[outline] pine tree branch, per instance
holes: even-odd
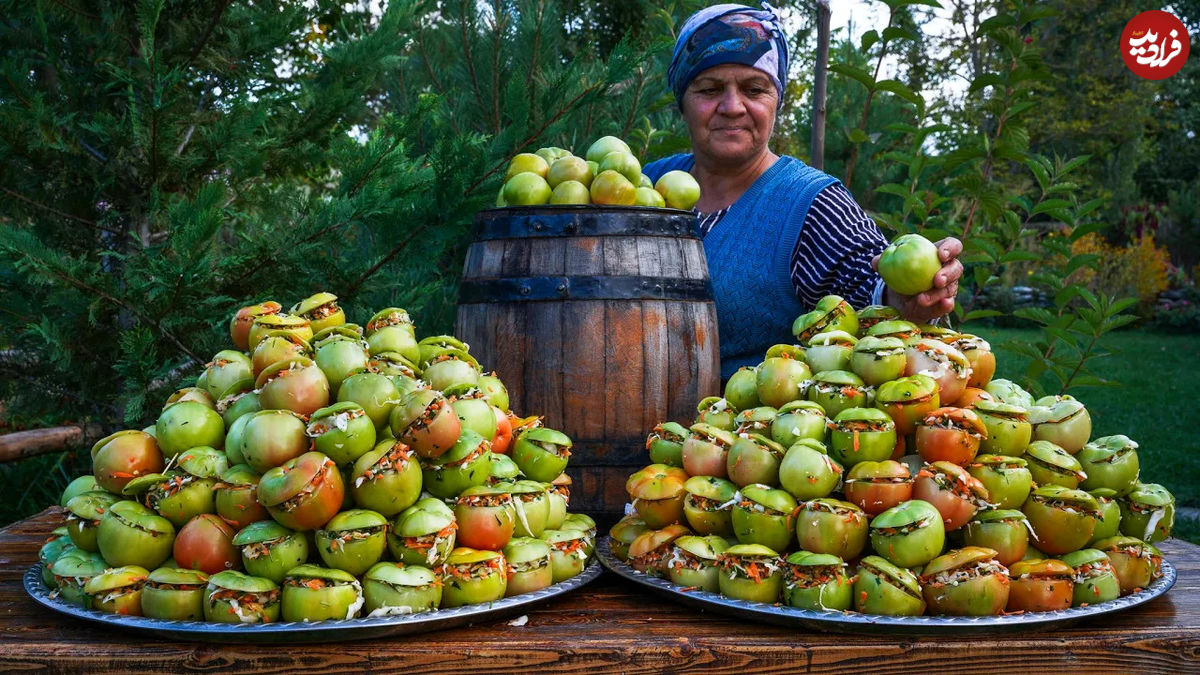
[[[524,147],[538,138],[549,128],[559,120],[581,100],[604,85],[598,83],[587,87],[572,99],[560,107],[558,111],[524,139],[513,146],[519,148]],[[463,193],[468,194],[472,193],[484,182],[494,174],[508,165],[508,160],[504,159],[470,185]]]
[[[192,138],[198,123],[194,119],[186,131],[182,140],[175,150],[175,156],[180,157]],[[198,116],[203,109],[207,99],[214,85],[212,79],[208,78],[205,89],[198,98],[194,111],[194,115]]]
[[[535,65],[539,59],[540,42],[542,22],[544,11],[544,2],[539,1],[537,11],[536,21],[534,29],[532,49],[530,51],[530,67],[526,77],[526,88],[528,96],[528,104],[531,111],[536,109],[534,97],[533,79],[535,70]]]
[[[370,177],[377,171],[382,164],[401,144],[401,140],[396,139],[384,152],[380,153],[372,164],[359,178],[343,196],[351,197],[357,194],[362,188]],[[329,232],[340,228],[356,219],[360,214],[360,210],[356,210],[346,218],[322,228],[316,232],[303,239],[301,243],[310,243]]]
[[[352,283],[346,291],[345,295],[353,295],[362,285],[368,279],[386,264],[397,256],[415,237],[429,227],[433,220],[427,220],[422,224],[414,229],[409,235]],[[598,84],[593,84],[562,106],[556,113],[522,141],[514,147],[523,147],[539,137],[547,129],[559,120],[581,100],[602,86]],[[490,170],[467,187],[464,191],[464,196],[472,193],[490,177],[508,164],[506,159],[497,164]]]
[[[476,99],[480,108],[484,108],[484,102],[475,71],[473,63],[473,56],[470,48],[471,44],[471,37],[467,31],[467,0],[460,0],[460,10],[462,14],[462,20],[459,22],[462,42],[462,46],[465,63]],[[495,134],[500,132],[498,116],[495,119]],[[493,92],[493,99],[495,96],[495,92]]]
[[[5,187],[0,186],[0,190],[16,199],[46,211],[63,218],[71,220],[114,235],[121,235],[124,233],[102,225],[96,222],[64,212],[24,196]]]
[[[6,72],[4,78],[13,94],[22,105],[27,109],[32,109],[32,105],[30,101],[21,94],[17,86]]]
[[[190,65],[206,45],[223,15],[225,11],[231,3],[232,0],[223,0],[216,10],[204,33],[189,54],[183,65],[185,68]]]
[[[177,337],[138,307],[112,295],[104,290],[61,271],[48,261],[30,255],[27,250],[20,253],[37,263],[53,276],[70,285],[106,300],[132,313],[151,326],[160,334],[168,339],[183,353],[197,362],[204,362]]]
[[[158,105],[150,105],[150,183],[151,189],[159,183],[158,168],[158,120]],[[148,100],[153,101],[154,97],[153,92],[157,85],[157,62],[158,44],[153,42],[150,57],[150,67],[149,80],[150,90]],[[142,226],[139,239],[144,249],[148,244],[149,224],[149,215]]]
[[[498,132],[499,122],[499,93],[500,89],[499,80],[502,29],[501,24],[501,17],[504,16],[501,0],[495,0],[493,7],[494,26],[493,31],[493,58],[492,81],[493,115]]]
[[[421,59],[432,84],[437,91],[439,96],[444,100],[447,99],[446,91],[438,79],[431,66],[427,51],[425,47],[424,30],[418,27],[417,36],[418,49],[421,55]],[[452,114],[448,116],[456,135],[461,133],[456,117]]]
[[[635,114],[638,108],[639,99],[646,80],[644,67],[639,66],[637,84],[634,90],[632,102],[631,102],[627,119],[621,133],[621,138],[627,137],[634,122]]]
[[[346,291],[344,295],[353,296],[365,281],[386,264],[396,257],[409,243],[427,228],[431,220],[426,220],[423,224],[411,231],[408,236],[351,284]]]
[[[54,0],[54,4],[59,6],[75,14],[85,17],[89,19],[98,21],[101,17],[100,16],[70,5],[60,0]]]

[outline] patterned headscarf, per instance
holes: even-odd
[[[667,76],[676,99],[680,104],[689,83],[702,71],[715,66],[732,63],[751,66],[767,74],[779,92],[779,107],[782,107],[788,68],[788,49],[773,7],[764,1],[760,10],[737,4],[720,4],[696,12],[685,23],[678,37]]]

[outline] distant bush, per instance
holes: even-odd
[[[1200,291],[1194,285],[1170,291],[1161,295],[1155,309],[1151,325],[1156,329],[1168,332],[1185,333],[1200,333]]]
[[[1092,233],[1078,239],[1072,245],[1072,253],[1095,254],[1097,258],[1094,265],[1076,270],[1072,280],[1083,284],[1096,293],[1102,292],[1112,295],[1128,295],[1138,298],[1139,313],[1145,317],[1151,316],[1160,293],[1168,288],[1168,271],[1170,267],[1170,256],[1165,248],[1157,244],[1153,233],[1145,232],[1139,236],[1135,236],[1128,245],[1120,246],[1109,245],[1098,233]]]

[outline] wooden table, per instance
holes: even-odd
[[[234,669],[241,672],[400,671],[409,674],[514,671],[553,673],[662,672],[688,669],[710,673],[795,672],[828,671],[843,673],[938,673],[956,670],[995,673],[1081,672],[1200,673],[1200,547],[1171,539],[1159,547],[1180,572],[1176,586],[1165,596],[1129,611],[1055,631],[992,638],[880,638],[803,632],[730,620],[718,614],[695,613],[650,595],[609,573],[580,591],[529,611],[527,625],[514,627],[501,622],[375,642],[349,642],[303,646],[216,645],[199,643],[169,643],[111,630],[57,614],[36,604],[23,590],[21,579],[48,533],[62,518],[57,507],[0,530],[0,671],[170,673]]]

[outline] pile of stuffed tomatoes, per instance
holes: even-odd
[[[493,601],[545,588],[581,573],[593,548],[596,524],[585,515],[567,513],[570,480],[564,472],[573,442],[564,434],[509,410],[507,388],[494,374],[485,374],[465,343],[446,335],[420,339],[406,310],[382,309],[361,326],[348,322],[334,295],[319,292],[283,312],[280,303],[267,302],[240,309],[229,324],[232,348],[218,352],[189,387],[172,394],[152,427],[119,431],[97,442],[91,451],[93,473],[74,480],[62,496],[67,521],[41,549],[43,579],[63,600],[100,611],[172,620],[202,620],[235,624],[401,615]]]
[[[1146,587],[1161,575],[1162,556],[1154,544],[1170,536],[1175,514],[1174,498],[1164,486],[1139,482],[1138,443],[1123,435],[1091,438],[1091,418],[1084,404],[1069,396],[1034,397],[1015,383],[994,378],[996,360],[988,342],[976,336],[901,320],[891,307],[873,306],[856,311],[838,296],[827,296],[792,325],[798,344],[772,346],[758,366],[741,369],[729,379],[722,396],[703,399],[690,429],[671,421],[656,426],[645,443],[653,463],[628,477],[629,514],[610,529],[612,553],[638,570],[731,598],[803,608],[898,616],[935,615],[987,616],[1011,612],[1043,612],[1103,603]]]

